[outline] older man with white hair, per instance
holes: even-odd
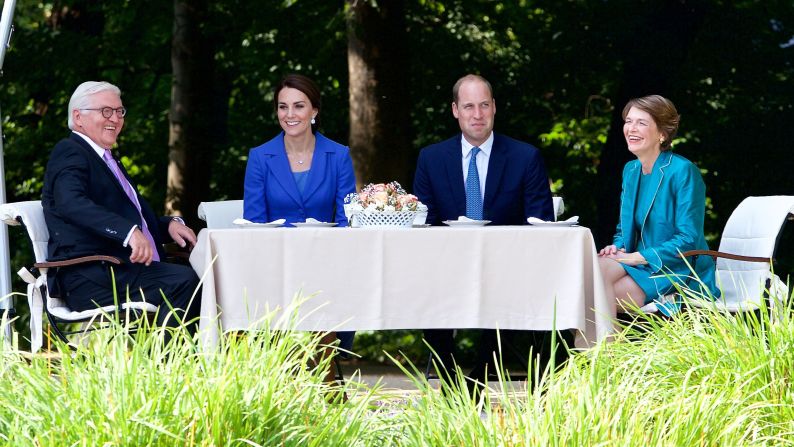
[[[121,265],[113,267],[113,278],[107,265],[95,263],[60,268],[49,279],[50,293],[59,295],[76,311],[114,304],[114,286],[119,300],[145,301],[161,307],[158,317],[158,324],[174,327],[180,326],[179,320],[192,321],[198,315],[199,305],[190,300],[200,281],[190,267],[160,262],[163,254],[162,243],[174,241],[183,246],[196,244],[196,234],[178,218],[156,216],[149,204],[138,194],[135,186],[118,159],[114,146],[123,127],[126,114],[119,88],[109,83],[89,81],[79,85],[70,99],[68,113],[68,126],[73,132],[55,145],[50,157],[45,174],[42,203],[49,232],[48,260],[53,261],[91,255],[111,255],[126,261]]]

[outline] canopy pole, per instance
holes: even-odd
[[[8,230],[6,225],[0,225],[0,262],[0,318],[1,322],[7,316],[12,316],[14,308],[11,292],[10,260]],[[12,21],[16,0],[4,0],[2,14],[0,18],[0,76],[2,76],[3,65],[6,51],[10,46],[10,42],[12,31]],[[0,125],[0,204],[6,203],[6,189],[4,159],[2,126]],[[1,337],[9,346],[12,342],[12,326],[6,323],[3,328]],[[2,122],[2,113],[0,113],[0,123]]]

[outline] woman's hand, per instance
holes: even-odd
[[[620,253],[625,253],[625,250],[622,248],[618,248],[614,245],[610,245],[606,247],[599,251],[599,256],[613,257],[614,256]]]
[[[616,260],[616,261],[626,265],[633,266],[648,264],[646,260],[642,254],[637,252],[628,253],[622,252],[610,257],[611,258]]]
[[[612,259],[620,263],[632,266],[648,264],[643,255],[638,252],[626,253],[624,248],[618,248],[614,245],[610,245],[599,251],[599,256]]]

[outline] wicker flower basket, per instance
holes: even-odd
[[[361,212],[356,214],[355,217],[358,223],[361,227],[398,227],[411,228],[417,211],[399,211],[397,212]]]

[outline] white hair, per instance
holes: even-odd
[[[75,90],[70,99],[68,107],[68,126],[70,130],[74,130],[73,111],[90,107],[90,96],[105,91],[110,91],[121,97],[121,90],[116,86],[110,83],[103,81],[87,81],[79,85]]]

